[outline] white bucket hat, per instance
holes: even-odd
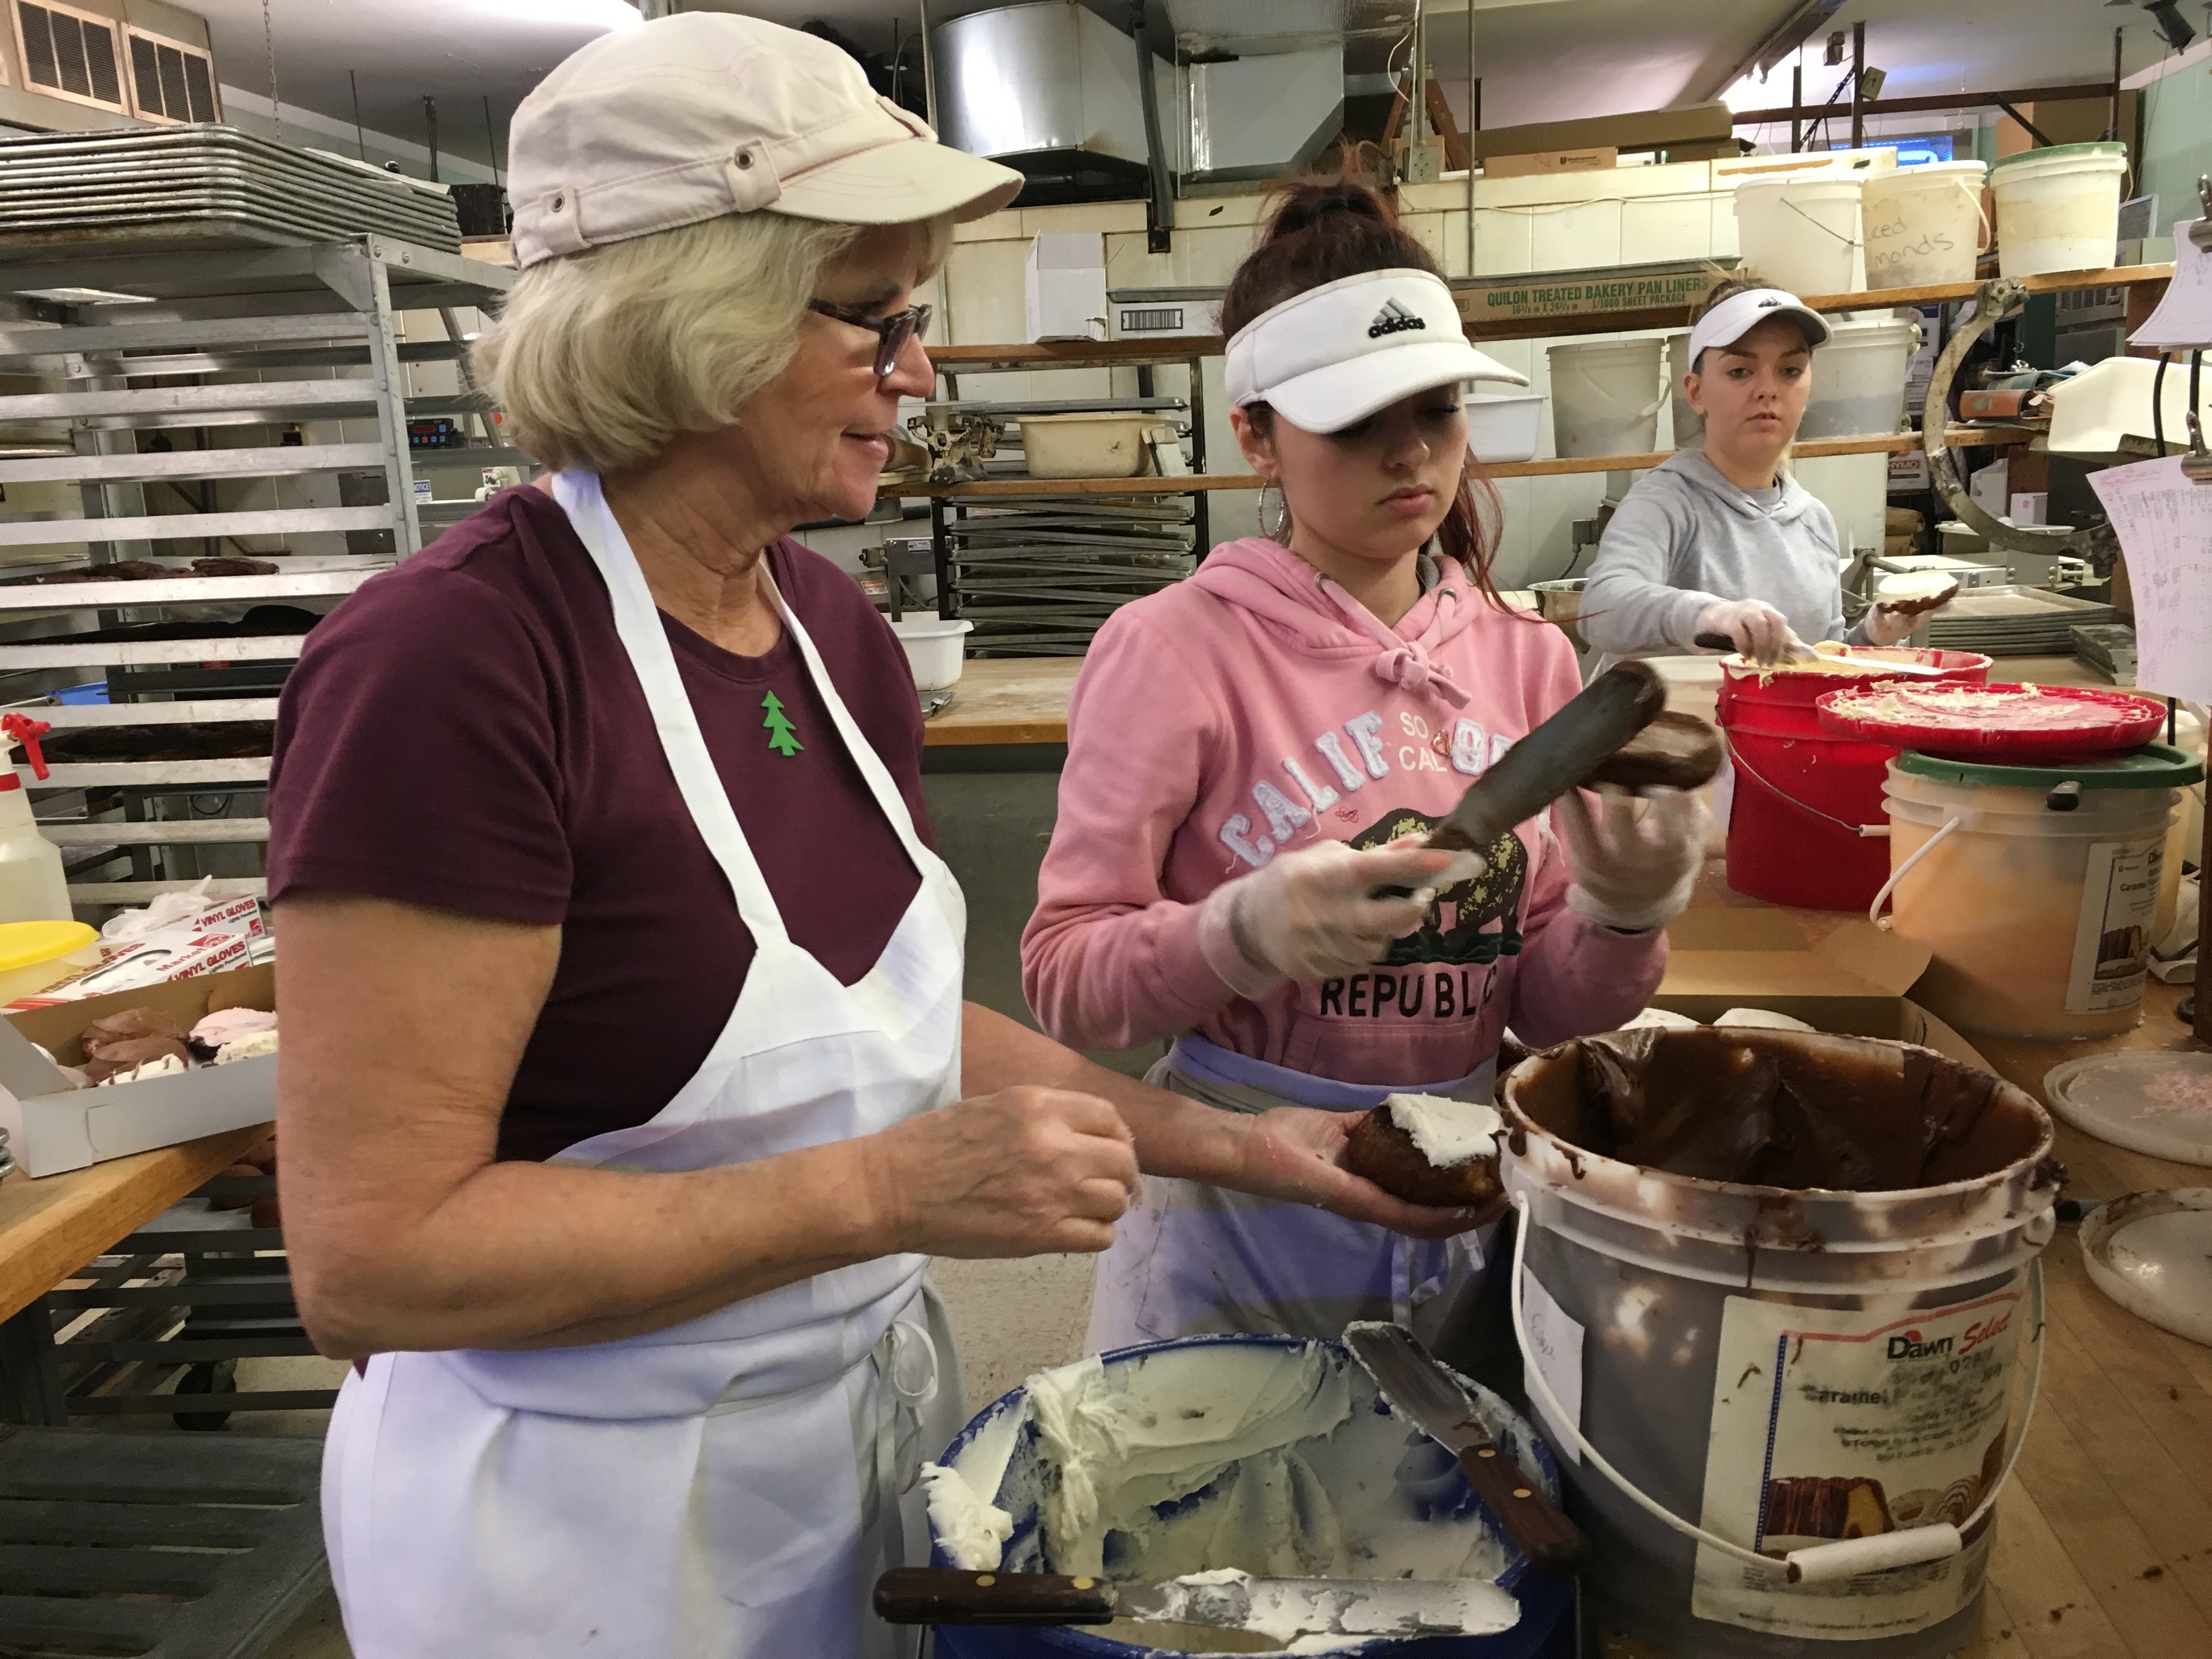
[[[1526,387],[1528,379],[1477,350],[1468,342],[1451,291],[1442,279],[1416,267],[1358,274],[1306,290],[1263,313],[1237,331],[1226,346],[1225,386],[1236,407],[1263,401],[1302,430],[1323,434],[1339,431],[1399,400],[1431,387],[1474,381],[1498,381]]]
[[[513,245],[518,266],[729,214],[760,210],[849,224],[907,223],[948,214],[967,221],[1005,207],[1024,182],[1018,172],[939,144],[926,123],[872,92],[860,67],[843,49],[809,34],[743,15],[700,12],[671,16],[595,40],[565,59],[526,97],[510,125],[509,196],[514,204]]]
[[[1721,302],[1692,326],[1689,340],[1688,360],[1693,367],[1705,349],[1732,345],[1770,317],[1783,316],[1797,324],[1806,334],[1808,350],[1826,343],[1832,332],[1830,325],[1823,317],[1803,304],[1796,295],[1777,289],[1757,289],[1739,293]]]

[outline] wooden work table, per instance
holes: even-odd
[[[91,1260],[234,1163],[270,1133],[266,1125],[222,1133],[34,1180],[17,1170],[0,1182],[0,1320],[14,1315]]]

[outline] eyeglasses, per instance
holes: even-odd
[[[854,327],[868,330],[878,337],[878,343],[872,367],[878,379],[891,374],[906,343],[926,331],[933,312],[930,305],[917,305],[886,316],[874,316],[860,308],[843,306],[815,298],[806,301],[808,310]]]

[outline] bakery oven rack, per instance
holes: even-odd
[[[492,308],[515,274],[503,266],[373,236],[301,247],[0,258],[0,701],[48,723],[56,755],[44,779],[15,757],[44,833],[63,848],[73,899],[86,920],[210,875],[216,895],[261,894],[269,730],[283,678],[314,623],[371,575],[419,550],[459,504],[422,501],[418,470],[532,465],[499,437],[497,418],[469,380],[460,313]],[[195,559],[242,556],[273,568],[252,574],[189,574]],[[453,390],[411,383],[452,363]],[[177,576],[143,575],[148,562],[178,568]],[[119,564],[142,579],[118,580],[104,568]]]

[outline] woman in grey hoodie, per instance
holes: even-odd
[[[1725,635],[1747,656],[1770,662],[1805,641],[1844,638],[1839,566],[1845,550],[1828,508],[1780,468],[1807,406],[1814,350],[1831,336],[1826,320],[1785,291],[1729,280],[1711,292],[1692,329],[1686,397],[1705,422],[1704,448],[1681,450],[1634,485],[1607,526],[1581,599],[1579,625],[1587,642],[1609,657],[1694,648],[1699,635]],[[1894,645],[1911,631],[1912,618],[1877,608],[1847,638],[1852,645]]]

